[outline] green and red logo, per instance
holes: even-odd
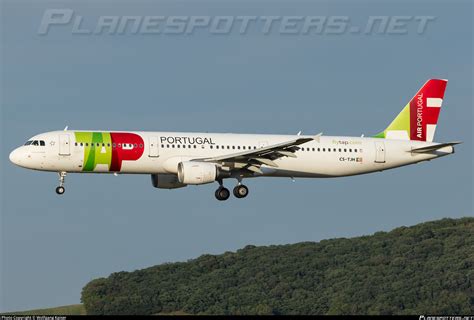
[[[430,79],[425,84],[409,102],[400,113],[384,131],[374,136],[380,138],[408,140],[429,141],[433,141],[434,136],[442,104],[447,83],[447,80],[437,79]]]
[[[108,171],[115,172],[120,172],[123,161],[136,161],[143,155],[144,149],[144,142],[141,136],[133,133],[124,133],[116,132],[112,133],[104,132],[75,132],[76,143],[84,147],[84,158],[83,171],[94,171],[98,165],[107,165]]]

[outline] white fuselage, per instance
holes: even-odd
[[[237,153],[252,149],[256,149],[284,142],[296,138],[290,135],[238,134],[208,133],[155,132],[64,131],[55,131],[37,135],[28,141],[40,141],[35,145],[31,144],[19,147],[10,154],[11,161],[22,167],[38,170],[59,172],[94,173],[162,174],[177,174],[177,167],[180,162]],[[261,173],[255,173],[250,176],[301,177],[336,177],[362,174],[389,169],[432,159],[453,153],[453,147],[449,146],[430,153],[411,153],[413,148],[435,145],[437,143],[405,140],[392,140],[376,138],[328,136],[321,136],[318,141],[314,140],[300,145],[300,150],[295,152],[296,157],[282,157],[274,161],[277,167],[261,165]],[[131,155],[133,159],[129,160],[128,156],[121,156],[120,166],[109,162],[121,152]],[[89,141],[86,136],[93,133],[105,136],[99,142]],[[120,135],[121,143],[106,140],[105,135]],[[128,135],[139,136],[142,142],[134,140],[127,141]]]

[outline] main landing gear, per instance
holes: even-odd
[[[228,189],[223,186],[223,184],[222,180],[219,180],[219,187],[215,192],[215,196],[217,200],[222,201],[226,200],[230,197],[230,193]],[[244,198],[248,195],[249,191],[248,188],[239,181],[239,182],[233,189],[233,193],[236,198]]]
[[[60,195],[64,194],[65,190],[64,186],[65,178],[67,173],[65,172],[59,172],[59,177],[60,185],[56,188],[56,192],[59,196]]]
[[[247,187],[245,185],[239,184],[235,186],[233,190],[233,193],[236,198],[244,198],[248,195],[249,191]]]

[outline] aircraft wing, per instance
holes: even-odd
[[[234,169],[245,169],[257,173],[263,173],[260,169],[260,165],[267,165],[273,167],[277,167],[279,166],[273,161],[282,157],[291,157],[296,158],[295,152],[300,149],[299,145],[315,140],[318,141],[322,134],[322,132],[312,137],[298,138],[288,141],[256,149],[214,157],[206,158],[194,159],[191,161],[201,161],[221,163],[227,165],[228,165]]]

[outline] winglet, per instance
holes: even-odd
[[[63,131],[67,131],[68,130],[68,126],[66,126]]]

